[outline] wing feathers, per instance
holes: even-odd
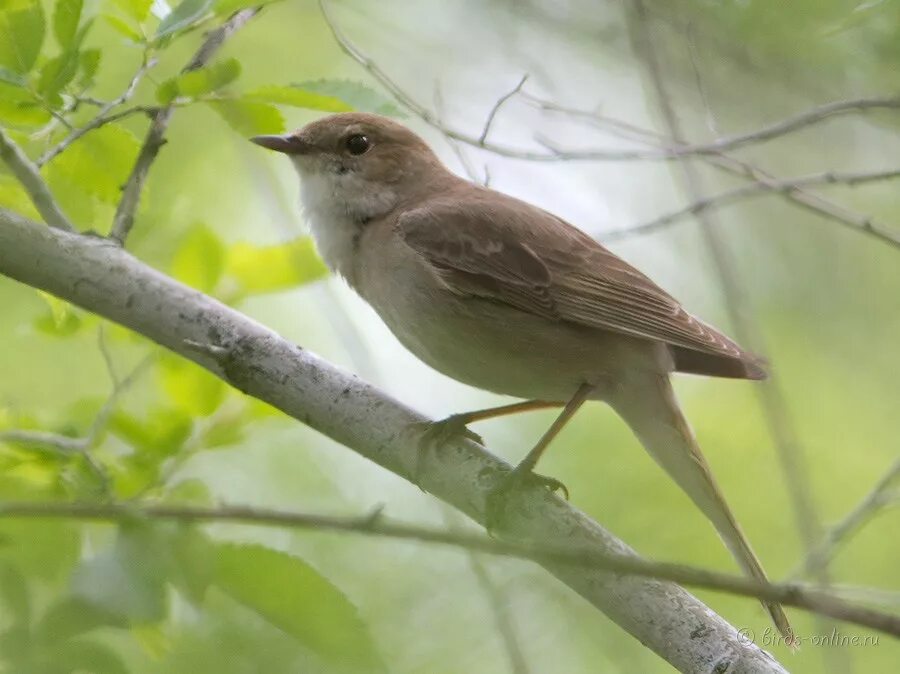
[[[746,362],[758,375],[758,360],[715,329],[686,312],[679,303],[639,271],[572,226],[550,214],[510,197],[467,185],[463,192],[433,200],[423,207],[403,213],[396,221],[397,233],[430,264],[453,292],[499,301],[542,317],[627,334],[715,356]]]

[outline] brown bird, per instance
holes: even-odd
[[[372,114],[346,113],[323,118],[285,136],[255,136],[254,143],[288,155],[300,176],[302,200],[316,244],[325,262],[377,311],[399,340],[425,363],[453,378],[475,387],[520,398],[527,402],[452,416],[436,425],[439,435],[464,431],[470,422],[542,407],[563,406],[560,416],[509,477],[499,493],[533,476],[532,469],[552,439],[586,400],[604,400],[621,415],[651,455],[707,515],[743,570],[752,578],[765,582],[765,573],[728,506],[677,403],[668,377],[672,371],[748,380],[766,377],[760,360],[687,311],[646,276],[561,218],[513,197],[474,184],[451,173],[418,135],[394,121]],[[791,628],[779,604],[763,602],[781,633],[791,640]],[[544,480],[549,487],[561,486],[556,480]]]

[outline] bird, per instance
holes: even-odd
[[[587,400],[604,401],[622,417],[648,452],[709,519],[745,574],[762,583],[768,582],[762,566],[725,499],[677,402],[669,377],[676,372],[735,379],[761,380],[766,377],[765,362],[686,310],[651,279],[567,221],[532,204],[467,180],[450,171],[421,137],[400,122],[372,113],[346,112],[320,118],[289,134],[253,136],[252,143],[287,155],[299,176],[301,201],[315,244],[326,265],[371,305],[402,344],[432,368],[473,387],[523,400],[506,406],[452,415],[429,429],[439,437],[469,434],[468,423],[539,408],[562,407],[558,418],[497,489],[499,497],[529,480],[554,489],[563,486],[558,480],[537,476],[533,471],[546,447]],[[792,644],[794,634],[780,604],[762,601],[778,630]]]

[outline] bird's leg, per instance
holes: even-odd
[[[467,438],[484,445],[483,439],[467,427],[469,423],[535,410],[561,406],[564,403],[535,400],[531,400],[507,405],[451,415],[442,420],[433,422],[424,422],[412,424],[412,428],[420,433],[419,440],[419,456],[415,472],[415,478],[421,473],[423,458],[426,452],[434,447],[439,447],[453,440],[461,438]]]
[[[486,505],[486,525],[489,530],[495,528],[499,521],[503,505],[510,493],[517,488],[526,484],[533,484],[545,487],[552,491],[562,490],[567,500],[569,495],[565,485],[558,480],[538,475],[532,471],[549,445],[588,398],[595,387],[590,384],[582,384],[550,427],[526,456],[488,495]]]

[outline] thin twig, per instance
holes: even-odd
[[[172,103],[158,109],[153,116],[148,131],[128,179],[125,184],[113,221],[110,237],[123,245],[134,224],[135,215],[149,171],[165,141],[164,137],[175,107]],[[181,72],[187,72],[204,66],[214,55],[226,40],[259,12],[259,7],[239,11],[220,26],[208,34],[206,39]]]
[[[0,502],[0,518],[53,518],[107,521],[132,521],[137,518],[177,520],[184,522],[229,522],[256,525],[359,533],[372,536],[453,546],[487,554],[527,559],[540,562],[599,568],[614,574],[659,579],[793,606],[900,637],[900,617],[853,604],[806,585],[794,583],[764,583],[752,579],[674,563],[652,561],[624,554],[611,554],[591,549],[553,547],[506,541],[463,532],[455,532],[390,521],[380,514],[355,517],[310,514],[234,505],[208,508],[157,504],[124,504]]]
[[[18,145],[7,136],[4,130],[0,127],[0,157],[9,167],[24,188],[38,212],[49,226],[68,231],[75,231],[74,227],[55,200],[51,192],[36,167]]]
[[[95,117],[83,126],[73,130],[60,142],[47,150],[36,162],[36,166],[42,166],[66,150],[69,146],[89,132],[118,119],[124,115],[109,116],[112,110],[125,103],[132,98],[145,74],[157,64],[158,59],[154,58],[147,59],[145,55],[140,67],[133,76],[125,90],[116,98],[103,105]],[[131,114],[136,110],[132,110],[127,113]]]
[[[802,574],[814,574],[826,567],[833,558],[841,545],[847,541],[869,520],[883,508],[894,501],[896,494],[892,493],[891,487],[900,475],[900,459],[898,459],[889,468],[862,500],[841,520],[826,531],[821,542],[809,551],[799,568],[790,575],[796,577]]]
[[[900,228],[886,225],[877,221],[873,217],[847,208],[798,186],[795,190],[776,192],[793,204],[847,228],[867,235],[893,247],[900,248]],[[543,109],[564,114],[596,124],[605,129],[611,128],[617,132],[621,132],[631,139],[646,143],[683,144],[682,139],[675,139],[629,123],[594,112],[564,106],[523,93],[523,97]],[[763,184],[780,182],[780,178],[745,160],[738,159],[725,153],[702,155],[701,160],[727,173]],[[565,160],[565,154],[549,140],[539,138],[539,142]],[[633,228],[629,227],[611,234],[610,239],[627,239]]]
[[[775,180],[763,180],[697,199],[683,207],[643,223],[610,233],[604,236],[604,240],[613,241],[656,232],[674,223],[712,208],[719,208],[751,197],[774,193],[782,194],[795,192],[805,187],[834,185],[855,186],[867,183],[889,180],[900,177],[900,169],[889,169],[880,171],[860,172],[837,172],[831,171],[792,178],[782,178]],[[900,247],[900,230],[895,234],[884,231],[879,233],[887,243]]]
[[[484,145],[494,120],[498,112],[503,105],[514,96],[520,92],[528,78],[527,72],[521,77],[516,86],[497,100],[491,109],[486,120],[482,131],[478,138],[479,145]]]

